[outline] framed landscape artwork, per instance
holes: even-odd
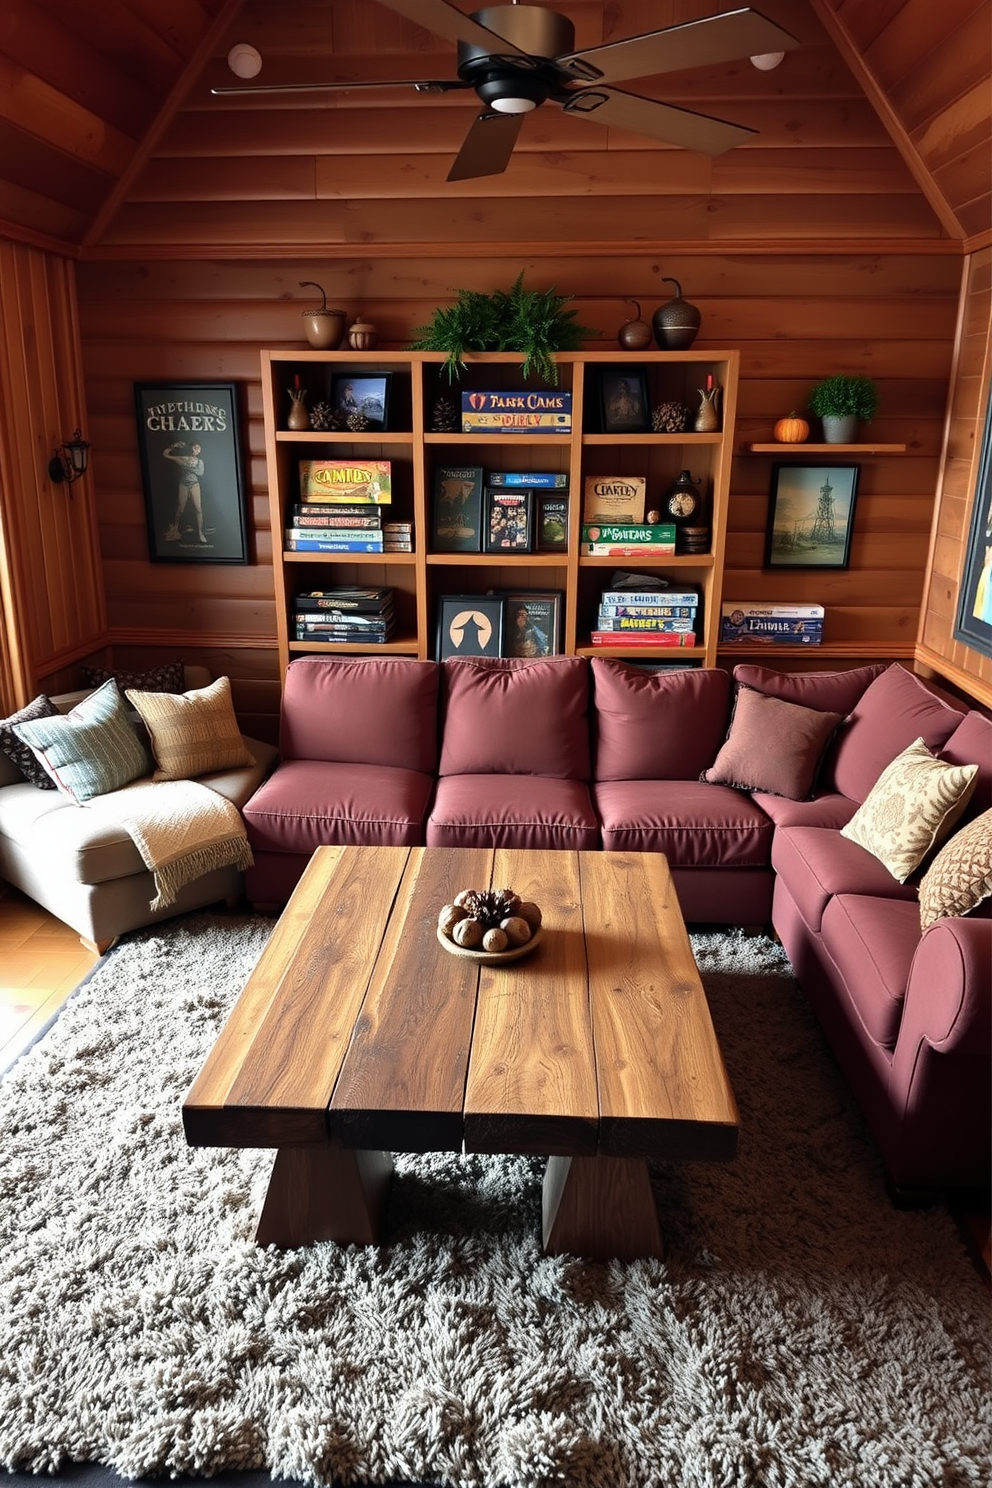
[[[954,637],[986,657],[992,657],[992,391],[990,394],[986,415],[959,595]]]
[[[848,568],[859,472],[858,465],[819,466],[776,464],[773,471],[766,537],[765,566],[769,568],[815,568],[844,569]]]
[[[154,562],[247,564],[248,552],[243,470],[238,422],[237,387],[235,383],[154,383],[134,383],[138,437],[150,560]]]
[[[388,409],[391,373],[364,374],[334,373],[331,378],[330,401],[334,410],[348,417],[354,414],[362,414],[368,421],[368,428],[373,431],[387,429]]]

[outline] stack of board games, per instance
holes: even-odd
[[[674,524],[641,524],[625,525],[603,522],[583,522],[581,534],[581,552],[588,556],[674,556],[676,529]]]
[[[724,602],[721,611],[721,644],[804,645],[816,645],[822,642],[824,606],[816,604],[804,604],[737,602]]]
[[[508,390],[463,392],[461,396],[461,433],[471,433],[570,434],[572,426],[572,393],[553,390]]]
[[[383,644],[392,637],[395,621],[392,588],[360,588],[340,586],[298,593],[295,597],[292,623],[294,639],[325,643],[370,645]]]
[[[696,622],[699,600],[698,594],[692,590],[676,591],[654,588],[643,590],[619,588],[602,591],[596,628],[592,633],[592,644],[602,646],[629,646],[682,647],[695,646],[697,642]]]
[[[387,544],[382,521],[382,506],[391,503],[391,461],[363,459],[347,460],[300,460],[300,500],[289,508],[285,533],[286,551],[329,553],[376,553],[412,550],[412,533],[404,534],[411,539],[411,549],[400,549]]]

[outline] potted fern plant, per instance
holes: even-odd
[[[467,352],[510,351],[521,353],[523,377],[536,376],[556,386],[558,378],[555,351],[579,350],[583,340],[599,335],[597,331],[575,323],[575,309],[566,309],[573,296],[556,294],[553,287],[543,291],[524,289],[522,272],[509,290],[490,293],[459,289],[454,304],[436,309],[429,325],[415,328],[411,348],[415,350],[444,351],[449,381],[459,377]]]
[[[875,383],[870,377],[863,375],[835,374],[823,380],[812,390],[808,405],[811,410],[822,422],[825,442],[847,444],[854,442],[859,422],[869,422],[877,411],[878,399]]]

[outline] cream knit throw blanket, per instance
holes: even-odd
[[[141,781],[113,792],[93,798],[84,804],[111,824],[121,827],[130,834],[146,866],[153,874],[157,896],[149,903],[153,912],[172,905],[184,885],[213,870],[230,865],[242,871],[254,862],[241,816],[234,805],[218,793],[194,781],[184,780],[156,782]]]

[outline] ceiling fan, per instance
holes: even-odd
[[[746,7],[575,52],[573,25],[568,19],[543,6],[513,3],[486,7],[468,16],[446,0],[379,0],[389,9],[457,45],[457,78],[314,84],[276,84],[212,89],[213,94],[298,92],[410,86],[426,94],[472,89],[484,107],[473,122],[446,179],[452,181],[498,174],[507,168],[525,114],[551,100],[570,115],[636,133],[714,156],[751,137],[757,131],[612,87],[615,82],[792,49],[800,45],[797,39],[752,8]]]

